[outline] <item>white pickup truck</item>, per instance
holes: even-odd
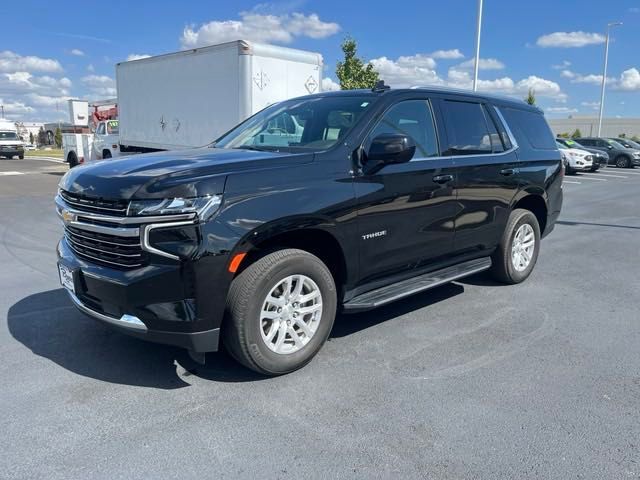
[[[96,126],[95,133],[67,133],[63,134],[63,143],[64,157],[71,168],[77,165],[99,160],[112,158],[120,156],[119,143],[119,124],[118,120],[107,120],[99,122]]]

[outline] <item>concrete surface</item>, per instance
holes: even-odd
[[[194,370],[184,351],[136,340],[114,332],[77,312],[58,284],[54,247],[63,230],[53,211],[53,194],[66,166],[38,161],[0,161],[0,359],[0,479],[266,478],[502,478],[613,479],[640,478],[640,316],[638,312],[640,219],[638,204],[640,170],[612,170],[570,177],[565,187],[565,208],[555,232],[544,241],[537,267],[528,282],[517,286],[496,285],[481,274],[375,311],[338,318],[331,339],[310,366],[288,376],[266,380],[238,366],[224,353],[208,355],[207,365]]]

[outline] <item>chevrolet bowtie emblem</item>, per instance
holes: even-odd
[[[65,209],[63,209],[61,213],[62,218],[65,224],[71,223],[77,219],[77,216],[73,213]]]

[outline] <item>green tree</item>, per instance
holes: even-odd
[[[29,135],[29,142],[30,144],[34,144],[34,137],[33,132],[30,132]]]
[[[536,101],[535,93],[534,89],[530,88],[529,87],[528,93],[524,100],[527,104],[531,105],[535,105]]]
[[[558,137],[563,138],[568,138],[570,137],[569,133],[565,132],[563,133],[558,134]]]
[[[61,148],[62,146],[62,133],[60,128],[58,126],[55,131],[54,140],[55,140],[55,144],[57,148]]]
[[[344,90],[357,89],[370,89],[374,87],[379,79],[379,74],[370,63],[366,64],[356,56],[357,48],[357,44],[355,40],[351,38],[346,38],[342,43],[341,48],[344,54],[344,61],[338,61],[336,68],[336,75],[340,83],[340,87]]]
[[[626,133],[620,133],[618,136],[618,138],[626,138]]]
[[[580,138],[581,138],[582,135],[580,129],[578,128],[576,128],[574,132],[571,134],[571,138],[575,139]]]
[[[46,138],[47,136],[45,131],[43,127],[40,127],[38,134],[38,143],[39,145],[43,145],[46,144]]]
[[[635,142],[640,142],[640,137],[639,137],[636,135],[635,135],[630,139],[633,140]]]

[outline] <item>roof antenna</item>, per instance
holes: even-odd
[[[387,90],[391,89],[390,88],[390,86],[386,85],[385,84],[384,80],[378,80],[375,85],[372,89],[373,92],[379,92]]]

